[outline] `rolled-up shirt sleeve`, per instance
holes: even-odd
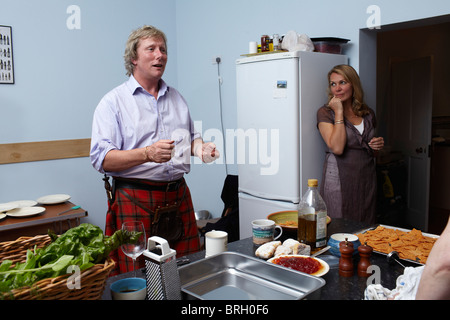
[[[106,173],[103,169],[103,162],[108,152],[115,149],[121,149],[122,142],[122,138],[120,134],[120,130],[117,119],[117,110],[114,110],[115,106],[111,103],[109,98],[106,95],[100,102],[95,111],[93,119],[91,139],[90,159],[94,168],[101,173]]]

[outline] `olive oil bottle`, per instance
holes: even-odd
[[[318,179],[308,179],[308,188],[301,200],[298,207],[298,241],[311,246],[311,249],[319,249],[326,246],[327,228],[327,210],[326,205],[319,193],[318,188]]]

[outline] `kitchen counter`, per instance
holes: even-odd
[[[332,255],[328,252],[318,256],[330,265],[330,271],[322,277],[327,282],[324,286],[306,299],[315,300],[362,300],[364,297],[364,291],[367,286],[367,281],[372,278],[359,277],[356,272],[359,255],[354,255],[354,268],[355,272],[352,277],[343,277],[339,276],[338,268],[339,258]],[[391,290],[396,287],[396,281],[398,277],[403,274],[403,267],[396,263],[392,265],[388,263],[385,255],[373,253],[371,257],[371,264],[380,267],[380,285]],[[333,219],[329,225],[327,230],[328,236],[338,232],[355,233],[371,226],[367,224],[343,219]],[[257,247],[253,245],[252,238],[248,238],[237,241],[228,244],[228,251],[236,252],[255,257],[254,253]],[[109,278],[103,295],[103,299],[107,300],[111,299],[109,288],[110,284],[119,279],[132,276],[132,273],[126,273]],[[204,258],[206,252],[202,251],[188,256],[190,263]],[[291,238],[295,238],[297,234],[291,234],[284,232],[281,240]],[[401,261],[403,265],[416,267],[420,265],[405,261]],[[140,277],[146,276],[143,269],[138,272]]]
[[[367,282],[368,278],[357,276],[357,264],[359,260],[359,254],[355,255],[354,260],[354,273],[353,277],[340,277],[338,270],[339,258],[332,255],[327,252],[318,257],[327,262],[330,267],[330,271],[322,277],[327,282],[320,290],[306,299],[333,300],[360,300],[364,298],[364,291],[367,286]],[[373,253],[371,257],[371,264],[380,267],[380,284],[385,287],[391,290],[396,287],[396,281],[398,277],[403,274],[403,269],[400,265],[396,263],[392,265],[388,263],[385,255]],[[328,226],[327,232],[328,236],[339,232],[354,233],[372,226],[365,223],[361,223],[343,219],[333,219]],[[248,238],[233,242],[228,244],[228,250],[237,252],[255,257],[254,253],[257,247],[253,245],[252,238]],[[188,256],[191,262],[204,258],[204,252],[200,252]],[[280,240],[284,240],[288,238],[296,238],[296,234],[284,233]],[[402,261],[402,265],[417,267],[417,264]]]

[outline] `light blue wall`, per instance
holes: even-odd
[[[74,0],[20,0],[10,1],[0,0],[0,25],[12,26],[15,73],[15,85],[0,85],[0,143],[26,142],[90,138],[93,111],[103,95],[126,79],[123,56],[126,40],[132,30],[144,24],[152,24],[164,30],[169,40],[171,62],[166,69],[166,80],[177,87],[176,66],[176,45],[175,0],[158,1],[154,0]],[[105,227],[106,199],[100,174],[93,169],[87,157],[64,160],[44,161],[28,163],[0,165],[0,202],[27,199],[35,199],[46,194],[63,193],[71,194],[73,202],[88,210],[90,222]],[[65,12],[69,6],[75,4],[81,8],[81,30],[69,30],[65,24],[70,15]]]
[[[345,51],[354,67],[358,68],[358,48],[359,29],[366,28],[367,8],[374,3],[381,8],[381,21],[382,25],[442,15],[450,13],[450,2],[446,0],[427,2],[420,0],[383,0],[377,1],[365,0],[321,1],[289,0],[274,1],[260,0],[163,0],[68,0],[12,1],[0,0],[0,25],[8,25],[13,27],[14,55],[16,84],[12,85],[0,85],[0,143],[25,142],[90,138],[92,114],[99,100],[106,92],[126,79],[122,56],[126,39],[130,31],[144,24],[152,24],[164,30],[169,39],[169,61],[164,79],[180,90],[189,103],[193,118],[202,124],[202,132],[207,133],[220,128],[219,97],[217,66],[212,64],[213,56],[221,56],[220,72],[223,82],[221,87],[225,129],[236,129],[235,60],[248,51],[248,41],[258,41],[262,34],[285,33],[291,29],[314,37],[331,36],[352,39]],[[106,201],[101,176],[91,166],[88,158],[81,158],[6,165],[0,165],[0,203],[14,200],[29,199],[52,193],[70,193],[73,201],[89,211],[89,221],[103,227],[106,208]],[[209,165],[193,164],[191,173],[187,177],[196,209],[206,209],[219,216],[223,207],[220,195],[226,172],[223,162]],[[66,27],[67,7],[73,4],[81,7],[81,30],[70,30]],[[236,166],[232,163],[228,168],[229,173],[237,174]]]

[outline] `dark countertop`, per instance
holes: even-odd
[[[358,253],[354,257],[354,268],[355,274],[351,277],[340,277],[338,270],[339,258],[332,255],[328,251],[318,257],[327,262],[330,267],[330,271],[322,277],[327,282],[324,286],[312,295],[308,296],[307,299],[314,300],[362,300],[364,297],[364,291],[368,283],[374,283],[375,274],[368,278],[357,276],[357,265],[359,258]],[[396,281],[399,276],[403,274],[403,267],[396,263],[392,265],[388,263],[385,255],[373,253],[371,257],[371,264],[380,267],[379,280],[381,285],[386,288],[391,290],[396,287]],[[343,219],[333,219],[328,226],[327,232],[328,236],[338,232],[353,233],[363,230],[372,226],[365,223],[356,222]],[[237,241],[228,244],[228,251],[238,252],[250,256],[255,257],[254,253],[257,247],[253,243],[251,237]],[[113,282],[121,278],[132,276],[128,273],[108,278],[103,296],[104,300],[111,300],[109,285]],[[203,251],[187,256],[190,262],[196,261],[204,258],[206,252]],[[289,238],[296,238],[296,234],[291,234],[284,232],[281,240]],[[418,264],[402,261],[402,265],[417,267]],[[140,277],[146,276],[142,270],[138,272]]]

